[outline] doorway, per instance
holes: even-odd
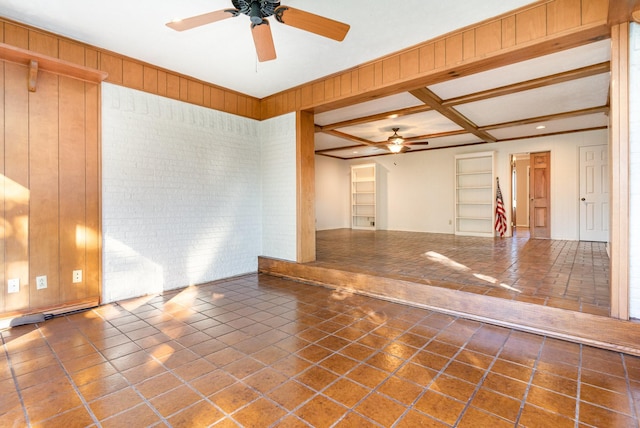
[[[512,228],[515,237],[516,232],[525,230],[529,232],[529,238],[550,239],[550,151],[545,152],[512,154],[510,157],[512,181]]]
[[[521,232],[528,232],[529,228],[529,182],[530,160],[530,153],[525,153],[511,154],[512,200],[512,226],[514,237],[517,232],[519,236]]]
[[[529,208],[530,232],[531,238],[544,239],[550,239],[551,235],[551,226],[550,222],[551,214],[551,199],[550,195],[551,183],[551,176],[550,151],[531,153],[530,156]]]
[[[609,220],[608,145],[601,145],[580,147],[580,231],[579,241],[586,241],[607,242],[609,237]]]

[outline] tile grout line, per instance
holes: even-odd
[[[58,364],[63,371],[65,376],[72,386],[74,391],[77,395],[85,408],[94,422],[98,427],[102,427],[101,426],[100,422],[90,407],[82,394],[79,390],[75,382],[72,378],[56,352],[51,345],[47,337],[43,333],[40,328],[40,322],[36,326],[37,330],[41,337],[45,342],[48,348],[49,348]]]
[[[172,426],[168,422],[157,410],[127,378],[123,376],[128,386],[132,388],[133,390],[152,411],[159,417],[161,421],[166,423],[168,426]],[[99,355],[105,358],[106,362],[114,368],[118,374],[122,375],[121,371],[111,364],[111,359],[106,357],[95,345],[91,339],[81,330],[74,325],[74,327],[90,344]],[[95,417],[89,405],[79,391],[73,379],[70,379],[76,391],[80,396],[83,402],[93,417]],[[126,334],[120,331],[118,327],[112,324],[99,313],[92,311],[106,323],[113,326],[119,333],[124,335],[130,341],[135,344]],[[135,407],[131,407],[115,414],[109,416],[106,420],[122,414]],[[130,312],[115,302],[114,305],[119,307],[131,314]],[[104,397],[117,393],[115,392],[108,394]],[[98,426],[102,426],[98,420]],[[66,316],[64,317],[73,324]],[[145,351],[140,346],[139,349]],[[67,374],[66,367],[65,370],[65,374]]]
[[[251,401],[239,407],[230,413],[226,412],[207,396],[206,396],[192,386],[191,381],[187,381],[176,373],[171,369],[167,367],[156,357],[148,353],[147,349],[141,349],[149,356],[174,376],[195,393],[201,397],[203,401],[207,402],[212,405],[224,415],[224,419],[229,419],[235,421],[232,415],[247,407],[256,400]],[[252,386],[247,384],[241,379],[230,373],[226,373],[235,380],[235,383],[240,383],[255,392],[260,396],[265,396],[261,392]],[[197,402],[192,404],[173,413],[172,416],[184,410],[194,406]],[[278,403],[269,398],[270,401],[274,402],[278,407],[284,409],[288,415],[290,413]],[[219,366],[215,363],[211,363],[218,369],[224,370],[224,366]],[[135,316],[139,319],[146,322],[145,320],[127,310],[128,313]],[[226,348],[237,349],[232,345],[225,344]],[[255,361],[260,362],[250,355],[245,355]],[[205,357],[198,355],[198,359],[202,359],[208,361]],[[223,391],[233,385],[228,385],[227,387],[223,388],[218,392]],[[155,407],[151,403],[147,403],[156,411]],[[162,395],[176,389],[177,387],[165,392]],[[163,418],[163,421],[170,425],[166,418]],[[216,337],[209,336],[215,341]],[[183,349],[190,349],[188,348],[183,346]],[[263,369],[258,370],[258,372],[266,368],[265,366]],[[241,329],[234,329],[239,331]],[[244,352],[237,350],[244,354]],[[133,384],[132,387],[136,388]],[[207,318],[211,318],[208,315]],[[126,337],[126,333],[123,333]],[[197,330],[201,332],[198,328]]]
[[[483,324],[480,322],[478,327],[474,332],[463,344],[458,346],[457,352],[451,356],[447,362],[436,374],[427,385],[424,386],[422,391],[414,400],[401,416],[394,422],[393,426],[395,426],[402,421],[402,420],[408,413],[429,390],[429,388],[446,370],[455,360],[456,357],[464,351],[469,343],[478,331],[482,328]],[[447,327],[451,326],[455,321],[464,320],[459,317],[457,317],[449,323]],[[427,346],[432,342],[436,340],[437,335],[432,338],[421,349]],[[462,411],[460,417],[466,410],[466,405]],[[430,415],[427,415],[433,419],[440,420]],[[457,401],[461,401],[452,396],[451,398]],[[444,327],[440,332],[446,330]]]
[[[383,394],[394,402],[398,403],[403,407],[407,407],[392,425],[394,426],[412,409],[415,404],[426,392],[430,386],[439,375],[439,374],[445,370],[458,353],[451,357],[449,361],[431,380],[428,385],[419,385],[415,382],[411,382],[423,389],[422,391],[408,407],[394,398],[386,394]],[[399,371],[410,363],[410,359],[414,357],[426,347],[435,340],[435,335],[426,341],[426,343],[419,348],[416,348],[415,352],[401,364],[386,376],[385,382]],[[379,393],[379,388],[384,382],[373,388],[370,388],[354,380],[356,384],[364,386],[372,390],[365,395],[355,404],[352,407],[345,415],[333,424],[335,425],[341,421],[349,414],[354,412],[353,408],[375,393]],[[409,332],[409,330],[419,325],[423,320],[428,318],[438,312],[432,311],[430,315],[423,318],[419,321],[415,322],[409,327],[401,332],[403,333],[397,337],[399,337]],[[446,328],[450,326],[460,319],[459,317],[455,317],[450,322],[446,324]],[[365,363],[378,353],[383,351],[375,349],[379,351],[371,355],[361,363]],[[372,420],[368,417],[359,413],[358,414],[364,417],[368,420]],[[376,421],[372,421],[381,426],[383,426]],[[350,369],[345,375],[351,371],[354,369]],[[394,342],[397,338],[391,341],[390,343]],[[375,366],[369,366],[375,368]]]
[[[341,422],[348,415],[354,412],[353,408],[364,401],[368,397],[372,395],[378,388],[370,388],[366,385],[364,385],[352,379],[347,379],[347,374],[353,371],[357,365],[342,374],[339,374],[330,370],[328,370],[339,375],[336,379],[328,384],[310,398],[301,403],[289,412],[293,414],[294,411],[301,408],[312,400],[316,396],[320,395],[337,404],[344,407],[344,404],[337,401],[331,397],[324,394],[323,392],[339,381],[341,379],[345,379],[353,382],[367,389],[371,389],[371,391],[366,394],[336,421],[331,425],[333,426]],[[310,362],[311,366],[298,374],[298,375],[307,371],[314,366],[318,366],[320,362],[324,361],[330,357],[330,355],[315,363],[303,357],[299,357]],[[376,354],[382,352],[374,348],[370,348],[379,351],[374,353],[361,362],[345,355],[345,358],[364,364]],[[423,317],[420,321],[416,321],[408,328],[402,331],[403,334],[408,332],[412,328],[418,325],[424,319],[429,317]],[[318,345],[314,342],[309,342],[332,352],[332,354],[339,354],[344,347],[335,351],[320,345]],[[409,362],[408,358],[404,363],[399,366],[389,374],[388,378]],[[422,349],[434,340],[434,338],[430,338],[426,344],[416,350],[412,356],[418,353]],[[360,415],[375,424],[381,426],[378,422],[371,419],[364,415]],[[354,322],[366,320],[366,316],[362,316],[359,318],[354,318]],[[363,334],[358,338],[360,338],[368,334],[372,334],[375,329],[367,332],[363,331]],[[334,331],[333,333],[329,333],[324,337],[329,337],[329,336],[341,338],[340,336],[335,336]],[[343,312],[325,321],[329,321],[337,316],[346,314]],[[456,318],[448,323],[447,326],[453,323],[458,318]],[[367,365],[374,369],[378,369],[374,366]],[[342,328],[346,328],[353,324],[352,322],[349,326],[345,326]],[[385,324],[380,324],[377,329]],[[397,402],[398,401],[390,397],[393,401]],[[296,379],[292,379],[299,383],[301,383]],[[393,342],[395,339],[389,341],[389,343]],[[361,345],[369,348],[369,346]],[[434,311],[429,316],[435,313]],[[351,340],[345,339],[351,342]],[[340,329],[336,331],[343,330]],[[402,404],[403,408],[404,404]]]
[[[516,418],[515,425],[518,426],[523,413],[527,398],[530,390],[533,383],[533,380],[535,376],[538,364],[542,355],[543,350],[547,340],[547,336],[543,336],[542,341],[539,348],[537,357],[536,357],[529,380],[526,387],[520,406],[517,417]]]
[[[631,416],[636,420],[638,420],[638,416],[633,395],[629,377],[629,373],[626,361],[627,354],[621,353],[623,368],[624,368],[625,378],[627,386],[627,395],[630,403],[631,411]]]
[[[578,367],[576,395],[575,418],[574,424],[575,428],[579,428],[580,424],[579,422],[580,410],[580,406],[581,398],[580,400],[581,390],[581,386],[582,382],[581,379],[582,369],[584,350],[584,345],[579,343],[579,351],[580,349],[579,356]]]
[[[508,334],[500,348],[493,358],[492,361],[485,371],[483,375],[477,384],[473,392],[467,401],[456,421],[453,425],[454,428],[460,423],[463,417],[471,405],[471,403],[480,389],[481,389],[487,376],[488,376],[503,350],[510,337],[513,335],[513,329],[510,329]],[[505,419],[498,415],[497,416],[501,419]]]
[[[25,419],[26,425],[30,427],[30,422],[28,414],[17,378],[11,359],[8,349],[6,341],[4,335],[0,331],[0,339],[2,339],[2,343],[3,349],[5,353],[16,391],[20,401],[21,407],[23,411]]]
[[[177,374],[174,370],[168,367],[157,357],[149,353],[147,349],[141,348],[142,351],[149,356],[162,367],[182,382],[183,385],[186,386],[200,397],[204,401],[212,405],[224,415],[224,417],[216,422],[229,418],[234,421],[232,414],[235,413],[251,404],[253,401],[242,406],[229,413],[225,411],[212,400],[203,394],[191,385],[191,381],[187,381],[182,377]],[[149,405],[157,415],[161,417],[162,422],[165,422],[168,426],[172,426],[165,417],[161,415],[154,405],[145,397],[138,390],[133,384],[127,380],[127,381],[136,392],[142,397],[143,401]],[[251,386],[246,384],[240,379],[238,379],[235,375],[228,373],[237,383],[241,383],[249,388],[262,395],[260,392]],[[188,406],[180,409],[167,417],[170,417],[178,413],[196,405],[198,403],[193,403]],[[147,322],[135,314],[124,308],[122,308],[130,314],[143,321]],[[177,387],[164,392],[158,396],[163,395],[178,388]],[[198,359],[206,360],[207,359],[199,355],[198,354]],[[212,363],[218,369],[222,368],[217,365],[218,364]],[[182,346],[186,350],[190,351],[189,347]],[[220,390],[221,391],[231,386],[230,385]],[[225,345],[230,348],[234,348],[230,345]],[[121,333],[128,337],[123,331]],[[121,330],[117,327],[115,327],[119,331]],[[216,339],[215,337],[211,337],[212,339]],[[253,360],[258,361],[253,358]]]

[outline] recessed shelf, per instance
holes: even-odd
[[[351,166],[351,212],[352,216],[351,225],[352,229],[360,229],[375,230],[376,226],[376,164],[364,164],[362,165],[355,165]]]
[[[494,233],[495,189],[495,182],[494,167],[495,157],[494,152],[481,152],[455,156],[455,182],[456,186],[455,205],[455,234],[460,235],[493,237]]]

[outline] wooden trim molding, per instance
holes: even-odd
[[[628,74],[629,36],[629,22],[612,26],[611,81],[610,143],[610,172],[611,194],[610,222],[611,276],[610,280],[611,288],[611,316],[619,319],[628,320],[630,315],[629,302],[629,134],[629,78]]]
[[[8,61],[20,64],[29,67],[29,88],[31,91],[31,85],[35,89],[38,70],[47,71],[57,74],[95,83],[99,83],[107,78],[107,73],[102,71],[83,66],[28,50],[23,49],[0,42],[0,60]]]

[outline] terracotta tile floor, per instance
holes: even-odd
[[[262,275],[254,274],[150,297],[135,299],[0,332],[2,343],[0,358],[0,426],[68,427],[216,426],[277,427],[573,427],[637,427],[640,408],[640,358],[448,316],[431,311]]]
[[[464,291],[562,308],[599,315],[608,316],[610,307],[609,290],[609,260],[604,243],[529,239],[528,231],[518,233],[517,237],[499,239],[458,236],[445,234],[338,229],[317,232],[316,244],[317,258],[316,265],[337,268],[350,271],[367,272],[380,276],[397,276],[447,282],[439,285]]]

